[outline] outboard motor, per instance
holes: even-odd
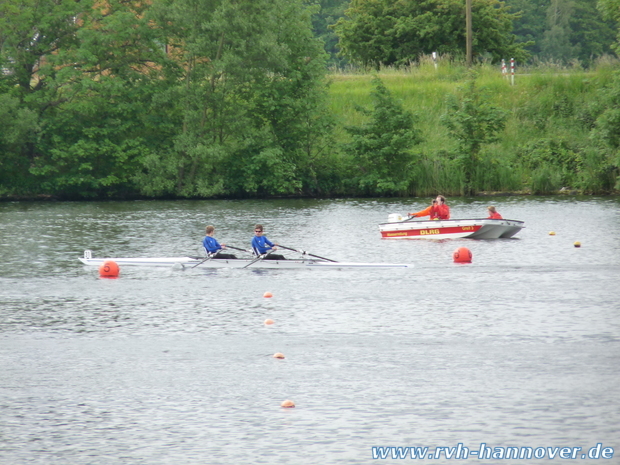
[[[388,215],[388,221],[389,223],[396,222],[404,221],[406,218],[402,217],[402,215],[398,213],[393,213]]]

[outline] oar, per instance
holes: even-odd
[[[208,254],[207,258],[206,258],[197,264],[192,267],[192,269],[198,266],[215,257],[221,250],[221,249],[219,250],[213,254]]]
[[[271,253],[272,251],[267,252],[267,253],[259,255],[258,257],[248,264],[246,266],[242,267],[242,269],[246,268],[258,261],[262,260],[263,259]]]
[[[228,245],[224,246],[227,248],[231,248],[232,249],[249,253],[253,253],[251,251],[244,249],[235,247],[233,246]]]
[[[307,255],[324,260],[331,262],[337,262],[337,261],[316,255],[308,253],[304,251],[302,251],[284,246],[280,244],[278,244],[279,247],[299,253]]]

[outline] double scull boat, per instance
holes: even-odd
[[[186,256],[180,257],[134,258],[93,258],[91,250],[86,250],[83,257],[78,258],[84,265],[101,266],[107,261],[113,261],[120,266],[130,265],[135,266],[179,266],[183,268],[249,268],[285,269],[304,268],[408,268],[414,266],[409,264],[343,262],[331,261],[325,259],[305,258],[297,259],[275,260],[252,258],[224,259]]]

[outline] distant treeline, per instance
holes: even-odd
[[[617,22],[620,12],[618,0],[472,0],[472,7],[475,59],[481,61],[516,58],[520,64],[542,63],[587,68],[603,56],[613,55],[617,45]],[[380,64],[384,65],[403,64],[417,60],[420,55],[435,52],[441,55],[449,54],[454,58],[463,57],[465,45],[464,0],[423,0],[408,2],[396,0],[307,0],[319,6],[313,17],[314,33],[325,41],[325,47],[330,56],[330,64],[339,68],[351,63]]]
[[[460,61],[445,55],[435,62],[423,54],[411,65],[391,68],[380,66],[379,73],[326,74],[327,53],[311,27],[317,11],[301,0],[154,0],[149,3],[136,0],[76,1],[8,0],[0,4],[0,198],[34,198],[44,196],[66,199],[159,197],[164,198],[238,198],[288,196],[324,196],[470,195],[482,191],[552,193],[564,188],[589,193],[613,193],[619,188],[620,80],[616,75],[617,61],[599,60],[590,70],[520,69],[514,86],[495,65],[479,64],[468,70]]]

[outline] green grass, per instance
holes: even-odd
[[[439,120],[446,111],[446,97],[450,94],[458,94],[461,86],[475,76],[477,88],[483,88],[492,104],[505,110],[509,115],[499,142],[484,147],[483,154],[488,166],[496,170],[494,179],[480,175],[481,185],[507,190],[521,187],[540,192],[547,192],[556,188],[557,179],[544,180],[545,172],[532,173],[519,163],[518,149],[541,139],[563,141],[584,151],[593,150],[594,143],[589,136],[590,127],[584,121],[589,106],[597,104],[600,88],[609,84],[620,66],[617,60],[605,59],[594,69],[566,68],[539,65],[528,69],[517,69],[513,86],[508,76],[502,76],[501,66],[479,65],[469,70],[461,64],[447,60],[439,62],[437,68],[429,58],[419,65],[401,69],[384,69],[374,72],[355,70],[335,71],[330,76],[330,106],[339,123],[338,138],[341,142],[348,140],[343,126],[361,124],[365,117],[355,110],[356,105],[371,108],[372,77],[378,76],[404,107],[416,115],[425,141],[413,150],[430,158],[440,158],[440,154],[455,147],[455,143]],[[445,186],[444,192],[455,189],[455,173],[446,173],[449,167],[439,159],[420,168],[420,172],[414,175],[414,189],[430,192],[439,185]],[[595,186],[608,183],[588,179],[588,174],[597,171],[591,166],[583,173],[582,186]]]

